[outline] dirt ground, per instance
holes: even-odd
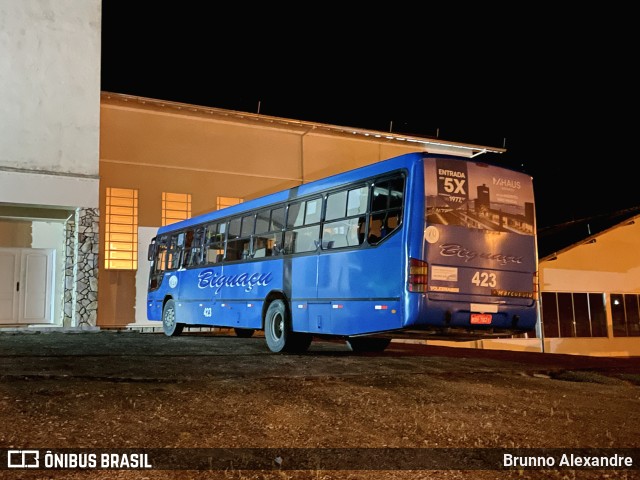
[[[93,333],[0,333],[0,448],[3,452],[0,478],[13,479],[202,479],[460,479],[526,479],[639,478],[639,470],[520,469],[504,470],[480,468],[482,458],[517,449],[556,449],[560,452],[578,448],[594,448],[635,453],[637,464],[640,445],[640,358],[622,359],[472,350],[392,343],[383,354],[354,354],[341,342],[315,341],[306,354],[271,354],[262,338],[238,338],[231,334],[190,334],[169,338],[161,334],[102,332]],[[155,468],[140,470],[98,469],[5,469],[7,449],[68,449],[74,453],[90,449],[124,449],[196,453],[203,449],[222,449],[246,453],[251,449],[274,456],[274,465],[254,470],[255,463],[205,470]],[[335,467],[296,469],[296,453],[321,456]],[[415,456],[445,453],[451,459],[427,468]],[[405,459],[395,463],[389,457],[401,453]]]

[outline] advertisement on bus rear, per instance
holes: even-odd
[[[426,218],[424,234],[425,256],[429,266],[430,283],[429,291],[433,293],[467,294],[530,299],[532,295],[532,275],[536,270],[534,194],[531,177],[523,173],[481,163],[447,158],[430,158],[425,161],[425,197]]]
[[[475,229],[497,232],[507,232],[525,235],[534,235],[534,197],[531,177],[522,173],[484,164],[450,159],[429,159],[425,164],[426,210],[427,223],[431,225],[452,225]]]

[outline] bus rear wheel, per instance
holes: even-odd
[[[265,317],[265,339],[270,350],[275,353],[284,352],[305,352],[311,344],[312,338],[311,334],[292,332],[291,329],[290,320],[285,303],[279,299],[273,301],[268,308]]]
[[[185,324],[177,323],[176,315],[175,306],[174,300],[170,299],[166,303],[163,309],[163,313],[162,320],[163,330],[166,336],[176,336],[181,334]]]
[[[391,341],[391,339],[386,338],[364,337],[352,337],[347,339],[347,343],[353,352],[379,352],[384,351]]]

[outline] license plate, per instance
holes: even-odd
[[[475,324],[486,325],[491,324],[492,319],[492,315],[490,314],[480,314],[474,313],[476,314],[471,314],[470,322],[471,324]]]

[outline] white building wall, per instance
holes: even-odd
[[[68,206],[97,206],[99,159],[100,69],[101,33],[101,0],[3,0],[0,4],[0,102],[2,113],[0,117],[0,170],[7,172],[0,177],[0,192],[6,191],[15,182],[13,177],[26,172],[47,174],[40,179],[43,184],[52,179],[51,188],[11,189],[11,195],[3,195],[0,202],[35,204],[49,204],[47,193],[54,199],[61,182],[54,174],[87,179],[91,195],[88,199],[84,188],[72,189],[66,195],[78,193],[77,199],[65,200]],[[58,200],[52,200],[50,204],[57,205]]]
[[[64,209],[71,209],[76,207],[99,208],[99,182],[97,178],[79,177],[71,174],[63,175],[46,174],[4,170],[0,166],[0,204],[5,203],[14,205],[19,204],[58,207]]]

